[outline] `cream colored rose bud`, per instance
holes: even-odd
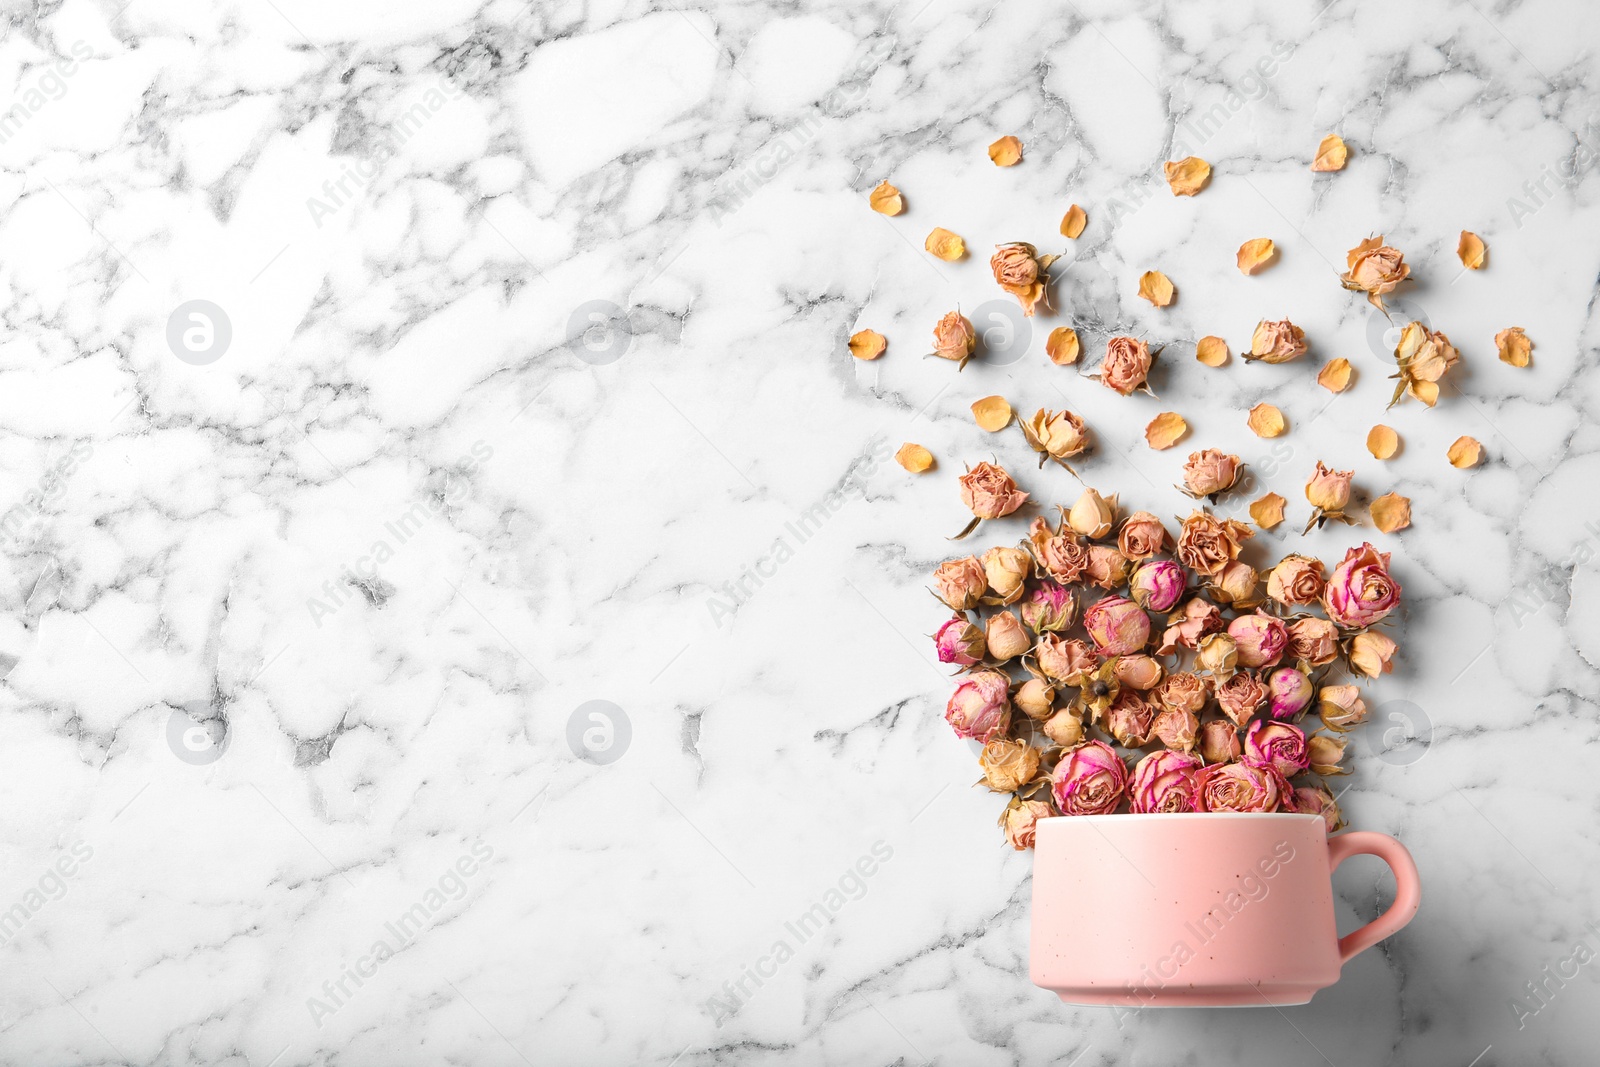
[[[1323,686],[1319,695],[1320,716],[1325,726],[1342,732],[1366,720],[1368,710],[1358,688],[1353,685]]]
[[[998,792],[1013,792],[1032,779],[1037,772],[1040,761],[1040,752],[1025,741],[1014,741],[995,739],[986,744],[980,757],[980,765],[983,769],[985,782],[991,790]]]
[[[1030,718],[1042,722],[1052,715],[1055,689],[1042,679],[1032,678],[1022,684],[1013,697],[1013,703]]]
[[[1115,660],[1115,674],[1120,684],[1136,690],[1147,691],[1161,683],[1164,675],[1164,669],[1160,662],[1148,655],[1136,654],[1123,656]]]
[[[1071,528],[1081,535],[1092,538],[1104,537],[1110,533],[1115,517],[1115,494],[1108,500],[1092,488],[1086,488],[1070,511],[1068,521]]]
[[[1043,731],[1053,742],[1067,748],[1077,745],[1083,738],[1083,722],[1069,710],[1063,709],[1055,714],[1044,723]]]
[[[1219,675],[1231,673],[1237,667],[1237,643],[1233,637],[1225,633],[1213,633],[1201,639],[1197,647],[1197,664],[1200,669]]]
[[[1024,549],[996,546],[985,552],[981,560],[988,584],[1002,603],[1011,604],[1022,596],[1026,579],[1032,568],[1032,559]]]
[[[1339,775],[1349,773],[1348,769],[1340,765],[1344,755],[1346,744],[1345,740],[1322,734],[1316,734],[1307,739],[1307,754],[1309,758],[1310,768],[1314,773],[1325,776]]]
[[[1032,647],[1033,641],[1026,629],[1015,615],[1008,611],[1000,611],[989,620],[986,632],[986,641],[989,655],[998,661],[1003,662],[1024,654]]]

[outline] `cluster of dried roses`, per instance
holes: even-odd
[[[935,595],[956,614],[933,635],[939,658],[964,672],[944,715],[959,737],[982,741],[983,784],[1013,797],[1000,819],[1007,841],[1019,850],[1032,847],[1037,819],[1063,814],[1287,811],[1322,814],[1332,830],[1343,825],[1333,796],[1318,776],[1345,774],[1343,732],[1365,720],[1367,709],[1354,684],[1328,684],[1336,667],[1372,678],[1389,671],[1396,643],[1372,628],[1399,604],[1400,587],[1388,572],[1388,556],[1368,544],[1350,550],[1329,575],[1319,559],[1289,554],[1263,575],[1239,558],[1250,527],[1199,509],[1183,520],[1176,540],[1156,516],[1139,510],[1118,521],[1116,501],[1088,488],[1054,528],[1035,517],[1025,543],[947,561],[934,571]],[[963,496],[975,511],[1006,513],[1028,497],[1000,467],[981,463],[961,479]],[[1300,724],[1315,705],[1322,730],[1309,733]],[[1132,768],[1114,746],[1131,751]]]

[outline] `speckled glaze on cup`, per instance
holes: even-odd
[[[1409,852],[1396,839],[1375,832],[1348,832],[1330,836],[1318,815],[1192,813],[1059,817],[1040,820],[1036,829],[1030,956],[1031,981],[1071,1003],[1135,1007],[1287,1005],[1305,1003],[1319,990],[1337,982],[1343,962],[1405,926],[1421,902],[1418,874]],[[1358,854],[1377,855],[1392,868],[1398,885],[1393,905],[1375,920],[1340,939],[1336,932],[1330,875],[1345,859]]]

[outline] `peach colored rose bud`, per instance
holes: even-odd
[[[1231,561],[1238,557],[1244,541],[1253,536],[1252,531],[1236,520],[1219,520],[1204,511],[1192,513],[1183,523],[1176,551],[1179,562],[1203,575],[1215,576]]]
[[[1108,500],[1092,488],[1085,488],[1067,516],[1068,525],[1078,534],[1091,538],[1102,538],[1110,533],[1115,517],[1115,494]]]
[[[1352,639],[1349,654],[1352,667],[1365,676],[1375,678],[1392,670],[1392,659],[1397,649],[1396,643],[1381,633],[1369,630],[1359,633]]]
[[[1318,559],[1292,554],[1282,559],[1269,573],[1267,593],[1274,602],[1287,606],[1312,605],[1320,600],[1325,584],[1323,564]]]
[[[1287,362],[1297,358],[1308,350],[1304,330],[1286,319],[1273,321],[1263,320],[1259,322],[1252,335],[1251,351],[1243,356],[1247,361],[1256,360],[1272,364]]]
[[[1025,437],[1032,448],[1043,456],[1062,461],[1081,454],[1089,445],[1089,436],[1082,418],[1069,411],[1050,412],[1041,408],[1030,420],[1019,422]]]
[[[1070,710],[1064,709],[1058,711],[1045,722],[1043,729],[1046,736],[1055,743],[1065,748],[1071,748],[1079,744],[1083,737],[1083,724],[1081,719]]]
[[[997,250],[991,259],[991,268],[997,283],[1014,294],[1017,289],[1027,290],[1039,279],[1039,266],[1029,244],[1015,242],[997,246]]]
[[[1255,675],[1248,672],[1239,672],[1229,677],[1216,688],[1217,701],[1224,714],[1237,726],[1242,727],[1269,697],[1269,687]]]
[[[1144,691],[1152,689],[1162,681],[1164,670],[1160,662],[1148,655],[1136,654],[1122,656],[1113,661],[1116,676],[1120,684],[1129,688]]]
[[[1161,741],[1168,749],[1186,752],[1192,751],[1196,746],[1199,727],[1198,717],[1192,712],[1185,710],[1169,710],[1161,710],[1154,718],[1151,728],[1151,736]]]
[[[1019,548],[996,546],[986,551],[981,559],[987,585],[999,603],[1009,605],[1022,597],[1026,580],[1032,569],[1032,561],[1027,552]]]
[[[1226,763],[1240,758],[1242,750],[1238,731],[1234,724],[1226,719],[1214,719],[1202,725],[1198,739],[1200,754],[1207,763]]]
[[[1309,706],[1315,691],[1310,680],[1303,672],[1291,667],[1283,667],[1272,672],[1268,679],[1269,702],[1269,713],[1274,720],[1293,719],[1304,713]]]
[[[1431,407],[1437,402],[1439,391],[1438,382],[1448,370],[1459,362],[1459,352],[1442,331],[1430,331],[1420,322],[1413,321],[1404,327],[1394,354],[1399,368],[1401,381],[1390,403],[1392,407],[1405,393],[1409,393]]]
[[[1320,716],[1324,726],[1337,731],[1343,732],[1366,721],[1368,709],[1356,685],[1334,685],[1322,687],[1319,694]]]
[[[934,354],[941,358],[957,362],[961,368],[970,360],[976,345],[976,333],[971,322],[957,311],[952,311],[943,316],[934,329]]]
[[[969,556],[944,562],[934,572],[935,592],[939,599],[953,610],[959,612],[976,607],[981,600],[987,584],[983,565],[974,557]]]
[[[1341,283],[1347,290],[1362,291],[1369,294],[1369,299],[1377,298],[1391,291],[1409,275],[1409,266],[1404,263],[1402,252],[1384,243],[1384,237],[1378,236],[1364,241],[1347,253],[1347,272],[1340,276]],[[1373,300],[1378,306],[1382,306],[1381,300]]]
[[[1126,788],[1127,772],[1125,765],[1110,746],[1098,741],[1090,741],[1069,751],[1058,763],[1052,775],[1052,790],[1058,810],[1067,816],[1108,814],[1116,812]]]
[[[987,625],[986,642],[989,654],[998,662],[1004,662],[1028,652],[1033,644],[1032,638],[1017,617],[1009,612],[1002,611],[991,617]]]
[[[1221,630],[1223,625],[1219,608],[1198,596],[1185,603],[1182,609],[1168,617],[1167,624],[1161,643],[1157,651],[1157,655],[1170,655],[1179,647],[1193,650],[1197,649],[1199,641],[1207,634]]]
[[[1117,336],[1109,339],[1104,360],[1099,368],[1099,381],[1125,397],[1144,385],[1154,359],[1146,343],[1131,337]]]
[[[1337,630],[1333,623],[1321,618],[1305,617],[1288,624],[1288,653],[1291,658],[1315,666],[1321,666],[1331,662],[1337,657]]]
[[[1230,676],[1238,666],[1237,644],[1232,637],[1225,633],[1214,633],[1201,638],[1196,647],[1198,668],[1218,677]]]
[[[1128,559],[1136,561],[1146,560],[1164,550],[1172,540],[1161,521],[1149,512],[1139,511],[1129,516],[1124,522],[1118,536],[1118,548]]]
[[[1100,667],[1100,660],[1082,640],[1065,638],[1059,634],[1047,632],[1041,635],[1034,654],[1038,669],[1048,679],[1068,685],[1079,686]]]
[[[1056,814],[1049,802],[1040,800],[1028,800],[1014,799],[1001,816],[1001,822],[1007,843],[1018,852],[1033,848],[1035,844],[1037,822],[1041,819],[1052,817]]]
[[[1337,471],[1329,469],[1319,459],[1313,474],[1306,484],[1305,493],[1308,500],[1314,507],[1329,513],[1340,513],[1348,505],[1353,471]]]
[[[1343,739],[1319,733],[1311,736],[1306,743],[1310,770],[1317,774],[1325,777],[1350,773],[1348,769],[1340,766],[1345,752],[1346,743]]]
[[[1055,690],[1047,681],[1037,678],[1031,678],[1021,684],[1012,698],[1015,706],[1020,709],[1031,719],[1042,722],[1050,717],[1054,709]]]
[[[1259,575],[1256,569],[1238,560],[1234,560],[1227,564],[1213,579],[1211,590],[1218,599],[1226,603],[1239,607],[1257,602],[1256,589],[1259,583]]]
[[[1083,574],[1083,580],[1099,588],[1110,590],[1120,587],[1127,582],[1128,561],[1117,549],[1108,545],[1089,545],[1089,558]]]
[[[962,615],[957,615],[941,626],[934,636],[939,662],[966,666],[974,665],[984,658],[986,647],[984,632]]]
[[[1167,710],[1184,711],[1198,713],[1205,707],[1211,691],[1203,679],[1190,672],[1178,672],[1170,675],[1153,694],[1156,702]]]
[[[1130,582],[1130,594],[1133,600],[1145,609],[1159,613],[1170,611],[1185,591],[1186,577],[1183,566],[1171,560],[1157,560],[1142,564],[1134,573]]]
[[[1140,747],[1148,740],[1156,709],[1135,690],[1123,688],[1111,703],[1104,716],[1104,726],[1121,745],[1130,748]]]
[[[1076,617],[1076,599],[1070,590],[1052,581],[1042,581],[1023,599],[1020,610],[1023,621],[1037,633],[1062,631],[1070,628]]]
[[[1141,814],[1190,812],[1194,810],[1194,775],[1203,765],[1199,758],[1185,753],[1172,751],[1158,751],[1145,756],[1136,764],[1129,790],[1132,812]]]
[[[1013,792],[1031,780],[1037,772],[1040,764],[1040,752],[1023,740],[1010,741],[997,738],[986,743],[980,756],[980,766],[983,770],[985,784],[994,792]]]
[[[945,717],[959,737],[975,739],[985,743],[1004,733],[1009,725],[1011,708],[1008,696],[1009,678],[999,671],[986,670],[973,673],[968,680],[958,686],[948,702]]]
[[[1028,498],[1028,494],[1019,490],[1013,479],[1002,467],[981,461],[959,478],[961,500],[978,519],[995,519],[1014,513]]]
[[[1204,449],[1190,454],[1183,470],[1184,489],[1192,496],[1197,497],[1213,496],[1228,489],[1236,482],[1241,465],[1238,456],[1224,453],[1216,449]]]
[[[1237,617],[1228,625],[1228,632],[1237,644],[1239,665],[1251,668],[1270,666],[1278,662],[1287,646],[1287,630],[1282,620],[1258,612]]]
[[[1343,826],[1343,818],[1332,793],[1324,787],[1303,786],[1283,795],[1283,809],[1299,814],[1318,814],[1325,820],[1327,833],[1335,832]]]
[[[1099,652],[1106,656],[1128,655],[1142,650],[1148,640],[1150,632],[1150,621],[1143,609],[1133,602],[1121,596],[1108,596],[1089,607],[1084,614],[1084,626]]]
[[[1256,720],[1250,726],[1245,736],[1243,760],[1248,764],[1273,767],[1286,779],[1307,770],[1308,760],[1305,735],[1300,729],[1287,723]]]
[[[1240,762],[1210,764],[1195,773],[1196,810],[1214,812],[1272,812],[1277,810],[1287,785],[1273,767],[1254,766]]]
[[[1079,581],[1089,562],[1089,546],[1073,532],[1052,532],[1043,518],[1035,518],[1029,526],[1029,543],[1034,559],[1056,582],[1069,584]]]
[[[1369,542],[1357,548],[1350,549],[1343,560],[1334,570],[1324,590],[1323,605],[1330,619],[1343,626],[1353,628],[1369,626],[1383,618],[1400,603],[1401,588],[1388,573],[1389,553],[1379,553]]]

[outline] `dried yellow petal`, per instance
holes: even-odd
[[[1348,155],[1348,149],[1342,138],[1334,134],[1329,134],[1323,138],[1318,147],[1312,166],[1313,172],[1330,172],[1342,170],[1346,163]]]
[[[1059,366],[1069,365],[1076,362],[1080,353],[1080,342],[1075,330],[1069,327],[1058,327],[1049,333],[1046,343],[1046,353],[1051,362]]]
[[[1081,235],[1087,220],[1085,211],[1078,204],[1072,204],[1064,216],[1060,226],[1060,233],[1070,239],[1076,239]]]
[[[1498,332],[1494,338],[1500,360],[1512,366],[1520,368],[1529,366],[1532,342],[1526,335],[1522,327],[1511,327]]]
[[[1283,521],[1285,500],[1282,496],[1270,491],[1250,504],[1249,511],[1252,519],[1260,529],[1271,529]]]
[[[1392,457],[1398,449],[1399,441],[1398,434],[1390,426],[1379,424],[1372,427],[1367,437],[1366,445],[1370,453],[1379,460],[1386,460]]]
[[[1228,359],[1229,352],[1226,342],[1220,337],[1208,335],[1200,339],[1197,344],[1196,357],[1202,364],[1213,368],[1222,366]]]
[[[1158,307],[1164,307],[1170,304],[1174,296],[1175,290],[1170,280],[1161,271],[1148,271],[1141,275],[1139,286],[1139,295]]]
[[[869,204],[873,210],[889,216],[894,216],[900,214],[904,207],[903,200],[900,190],[884,179],[869,195]]]
[[[1241,245],[1237,253],[1236,262],[1239,270],[1246,275],[1254,274],[1275,257],[1275,244],[1270,238],[1255,238],[1247,241]]]
[[[1462,435],[1449,447],[1448,456],[1451,465],[1460,469],[1470,468],[1478,464],[1482,455],[1482,446],[1478,441],[1470,436]]]
[[[1011,166],[1019,162],[1022,157],[1022,144],[1015,136],[1007,135],[997,140],[990,145],[988,151],[990,159],[998,166]]]
[[[884,336],[871,329],[858,331],[849,338],[849,349],[852,355],[861,360],[873,360],[882,355],[886,348],[887,343]]]
[[[1317,379],[1319,384],[1333,393],[1341,393],[1348,387],[1352,371],[1350,362],[1346,359],[1341,357],[1330,361],[1320,370]]]
[[[1274,438],[1282,434],[1286,426],[1286,422],[1280,410],[1273,405],[1263,402],[1256,405],[1249,411],[1248,424],[1252,431],[1262,438]]]
[[[1011,407],[1003,396],[993,395],[976,400],[971,407],[977,426],[989,432],[996,432],[1006,427],[1011,420],[1013,412]]]
[[[1476,234],[1469,231],[1463,230],[1460,235],[1458,246],[1458,255],[1462,263],[1467,269],[1476,270],[1481,269],[1486,263],[1486,247],[1483,241]]]
[[[941,227],[936,227],[928,236],[925,242],[925,249],[936,257],[946,261],[959,260],[965,253],[965,245],[961,236]]]
[[[931,453],[922,445],[908,442],[903,444],[895,455],[895,459],[903,468],[912,473],[922,473],[930,469],[934,463],[934,459]]]
[[[1392,533],[1411,526],[1411,502],[1409,498],[1391,492],[1385,494],[1374,500],[1370,506],[1370,513],[1375,525],[1381,532]]]
[[[1152,449],[1161,450],[1168,448],[1177,443],[1186,434],[1188,427],[1182,416],[1174,412],[1164,412],[1157,415],[1146,427],[1145,434],[1147,442]]]
[[[1206,161],[1197,157],[1191,156],[1176,162],[1169,161],[1164,164],[1165,177],[1175,196],[1193,196],[1204,187],[1212,170]]]

